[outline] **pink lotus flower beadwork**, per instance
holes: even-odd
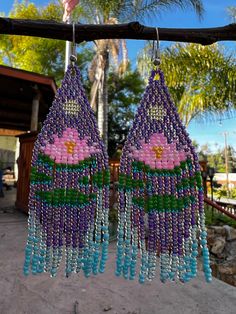
[[[54,140],[53,144],[48,143],[43,147],[41,148],[42,152],[43,152],[57,163],[77,164],[78,162],[90,157],[92,154],[100,152],[100,151],[97,147],[96,143],[93,143],[90,147],[87,142],[89,137],[84,137],[83,140],[79,139],[79,135],[77,130],[72,128],[67,128],[63,133],[62,137],[58,137],[58,135],[53,136]]]
[[[158,169],[174,169],[174,167],[179,166],[181,161],[185,161],[187,158],[187,154],[185,151],[181,151],[177,150],[176,146],[176,142],[168,143],[166,137],[161,133],[154,133],[150,138],[148,144],[143,140],[140,141],[141,149],[136,149],[135,147],[131,147],[131,153],[128,155],[132,158],[139,161],[143,162],[148,165],[153,169],[157,168]]]

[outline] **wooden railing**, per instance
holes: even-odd
[[[119,161],[117,160],[110,160],[111,178],[111,187],[110,194],[111,192],[110,202],[110,206],[113,207],[114,203],[117,202],[117,188],[119,173]],[[204,202],[208,205],[212,207],[214,209],[229,217],[234,220],[236,220],[236,207],[231,204],[230,204],[223,202],[218,201],[222,204],[220,205],[206,197],[204,197]]]
[[[232,214],[232,209],[231,205],[228,209],[226,202],[225,205],[226,205],[224,209],[221,205],[220,205],[206,197],[204,197],[204,202],[223,214],[226,215],[232,219],[236,221],[236,216],[233,212]]]

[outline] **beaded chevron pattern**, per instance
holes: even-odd
[[[100,139],[95,117],[86,97],[80,81],[80,74],[77,66],[69,66],[62,83],[61,87],[57,92],[52,106],[34,146],[32,161],[29,202],[28,237],[25,252],[24,274],[28,275],[31,271],[35,275],[46,271],[55,277],[64,255],[65,257],[65,272],[66,276],[73,272],[78,273],[82,269],[86,277],[93,273],[104,272],[107,255],[109,236],[108,230],[109,186],[110,178],[108,166],[108,157],[103,144]]]
[[[186,282],[197,275],[197,258],[200,247],[203,261],[203,268],[206,280],[211,282],[211,270],[209,264],[209,254],[207,246],[204,210],[204,197],[200,169],[197,155],[185,128],[181,122],[175,106],[172,102],[164,81],[164,76],[160,69],[153,69],[145,93],[124,147],[121,159],[119,181],[119,214],[116,271],[117,276],[123,275],[127,279],[134,279],[137,272],[139,272],[139,282],[142,283],[155,277],[157,262],[160,267],[160,278],[162,282],[178,280]],[[140,256],[140,265],[136,262]]]

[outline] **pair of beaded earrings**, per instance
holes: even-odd
[[[139,271],[139,283],[154,279],[158,261],[160,266],[160,278],[162,282],[178,280],[186,282],[197,275],[197,255],[201,251],[206,280],[211,282],[211,270],[209,264],[209,254],[207,246],[204,210],[204,197],[197,154],[170,98],[161,70],[155,67],[151,74],[150,79],[123,150],[120,164],[119,183],[119,213],[117,244],[116,275],[133,280]],[[79,69],[73,62],[68,68],[61,86],[58,90],[51,108],[34,146],[32,161],[29,202],[28,236],[25,252],[24,274],[28,275],[30,271],[35,275],[46,271],[55,277],[63,257],[65,256],[65,276],[82,271],[86,277],[104,272],[108,253],[109,234],[108,223],[110,178],[107,153],[100,137],[95,117],[81,84]]]

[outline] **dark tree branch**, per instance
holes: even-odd
[[[152,40],[156,39],[156,31],[154,27],[146,27],[137,22],[131,22],[127,24],[107,25],[76,24],[75,29],[75,38],[77,43],[85,41],[92,41],[98,39],[110,39],[112,38],[133,39],[142,40],[140,39]],[[11,18],[0,18],[0,34],[5,34],[22,35],[40,37],[64,40],[72,40],[72,25],[45,20],[9,19]],[[236,24],[230,24],[223,27],[195,29],[179,29],[159,28],[159,34],[160,40],[197,43],[204,45],[208,45],[220,41],[231,41],[236,40]]]

